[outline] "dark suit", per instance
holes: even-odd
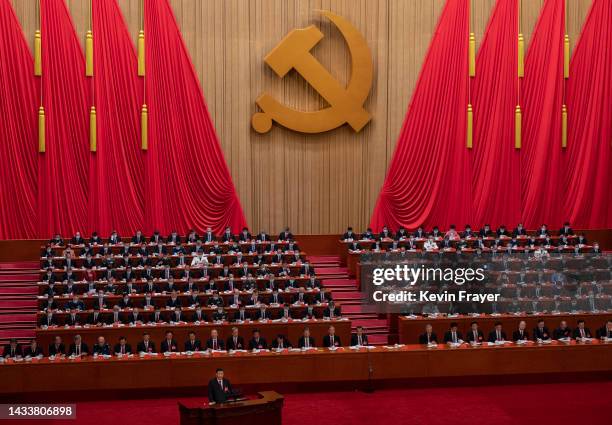
[[[267,349],[267,343],[264,337],[259,337],[258,341],[254,338],[252,338],[249,342],[249,348],[250,350],[257,349]]]
[[[499,340],[500,341],[504,341],[507,339],[504,331],[500,331],[499,334],[500,332],[501,339],[498,339],[497,332],[498,331],[494,330],[490,332],[488,336],[488,342],[494,343],[495,342]]]
[[[43,355],[43,352],[41,347],[37,346],[36,349],[32,350],[31,346],[27,346],[24,350],[24,356],[36,357],[40,355]]]
[[[306,345],[306,340],[304,336],[303,336],[299,338],[298,343],[298,347],[300,348],[304,348]],[[316,347],[314,338],[312,337],[308,337],[309,343],[309,347]]]
[[[244,343],[244,339],[240,336],[236,336],[236,342],[234,342],[234,338],[235,337],[231,336],[227,339],[226,345],[229,351],[230,350],[241,350],[245,349]]]
[[[553,336],[554,339],[559,339],[571,337],[572,333],[571,328],[567,327],[564,329],[559,328],[555,329]]]
[[[529,339],[529,335],[527,331],[525,330],[524,329],[521,336],[521,332],[519,330],[515,330],[512,335],[513,341],[523,340],[527,340]]]
[[[81,342],[80,347],[81,345],[80,354],[88,354],[89,352],[88,345],[83,342]],[[76,355],[77,348],[75,343],[72,343],[70,346],[69,350],[68,355]]]
[[[145,346],[145,343],[146,342],[142,341],[137,344],[137,351],[140,352],[148,352],[152,353],[156,352],[155,347],[155,345],[153,341],[149,341],[147,346]]]
[[[428,338],[427,333],[424,333],[419,336],[419,344],[427,344],[428,342]],[[429,342],[433,342],[438,343],[437,336],[433,331],[429,336]]]
[[[22,356],[23,354],[22,349],[20,345],[16,345],[16,347],[12,351],[10,344],[8,344],[4,346],[3,356],[6,357],[11,357]]]
[[[222,385],[220,385],[217,379],[214,378],[209,381],[208,386],[208,396],[210,402],[223,403],[230,399],[233,393],[229,380],[225,379],[222,380]]]
[[[201,342],[197,339],[192,342],[191,340],[187,340],[185,343],[185,351],[197,351],[201,350]]]
[[[131,354],[132,352],[131,345],[126,343],[124,346],[123,351],[124,351],[123,354]],[[121,353],[121,344],[117,343],[114,347],[113,351],[116,355],[117,354]]]
[[[475,338],[474,332],[473,330],[469,330],[466,334],[466,338],[467,342],[480,342],[480,343],[484,341],[484,335],[482,331],[480,330],[477,331],[477,337]]]
[[[368,342],[368,338],[366,334],[362,334],[361,337],[361,343],[359,343],[359,339],[357,334],[355,333],[351,335],[351,346],[355,346],[360,345],[365,346],[369,345]]]
[[[338,347],[342,346],[340,339],[338,335],[334,335],[333,338],[333,343],[332,341],[332,337],[329,335],[325,335],[323,338],[323,346],[326,347],[330,347],[335,346],[333,347]]]
[[[164,339],[162,343],[161,344],[160,349],[162,353],[167,352],[178,352],[178,345],[174,339],[173,339],[169,344],[167,339]]]
[[[61,342],[57,347],[55,343],[53,343],[49,345],[49,356],[65,354],[65,345]]]
[[[225,349],[224,342],[222,339],[218,337],[216,340],[216,347],[213,347],[213,342],[214,342],[212,338],[209,338],[206,342],[206,348],[209,349],[223,350]]]
[[[575,328],[573,332],[573,338],[582,338],[579,328]],[[589,329],[585,327],[584,330],[585,339],[586,338],[593,338]]]
[[[452,333],[451,331],[447,331],[444,336],[444,343],[453,342]],[[456,338],[457,342],[463,339],[462,336],[461,332],[457,331],[456,334]]]
[[[545,327],[540,330],[540,329],[541,328],[537,327],[533,329],[533,339],[535,340],[540,339],[544,340],[551,339],[551,336],[549,331],[547,327]]]

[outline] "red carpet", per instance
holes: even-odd
[[[283,425],[345,425],[362,424],[375,425],[382,424],[465,425],[568,424],[609,424],[610,396],[612,392],[612,382],[596,382],[592,383],[445,388],[376,391],[372,395],[359,392],[338,392],[303,394],[286,394]],[[38,423],[76,425],[86,424],[107,425],[128,424],[133,425],[178,424],[177,398],[130,401],[94,402],[77,403],[77,421],[42,421]],[[36,423],[32,421],[15,421],[23,425]]]

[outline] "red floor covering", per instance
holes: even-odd
[[[286,395],[283,416],[283,425],[342,425],[346,424],[389,425],[401,424],[446,425],[464,424],[475,425],[558,424],[610,424],[610,414],[612,407],[612,382],[594,382],[589,383],[522,385],[441,388],[382,390],[369,394],[358,392],[328,392]],[[77,407],[77,421],[0,421],[0,424],[13,423],[24,425],[40,423],[49,424],[141,425],[166,424],[178,424],[177,398],[91,402],[78,402]]]

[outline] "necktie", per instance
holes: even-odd
[[[76,352],[77,357],[79,354],[80,356],[80,345],[77,345]]]
[[[121,348],[121,354],[125,354],[125,346],[122,345]]]
[[[477,331],[475,331],[473,332],[474,336],[474,341],[477,342],[478,340],[478,336]]]
[[[333,334],[330,338],[330,345],[333,346],[334,346],[334,338]]]
[[[305,337],[305,347],[308,348],[309,348],[309,338],[307,337]]]
[[[585,334],[584,329],[581,329],[580,331],[582,339],[583,338],[585,338]]]
[[[500,331],[497,331],[497,340],[501,340],[502,338],[501,339],[501,335]]]
[[[217,343],[216,339],[213,339],[213,350],[216,350],[217,348]]]
[[[358,335],[358,345],[362,345],[362,342],[361,335]]]
[[[454,332],[452,332],[452,339],[455,344],[457,342],[456,333]]]
[[[145,341],[145,351],[148,351],[148,341]]]
[[[233,343],[234,349],[238,348],[237,345],[237,337],[234,337],[233,340],[234,342]]]
[[[520,330],[520,339],[523,339],[523,332],[524,331]]]

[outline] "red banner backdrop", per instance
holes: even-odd
[[[520,169],[522,201],[522,220],[527,228],[536,228],[544,223],[559,229],[568,217],[561,206],[562,202],[564,169],[562,154],[562,110],[564,90],[564,77],[563,73],[564,61],[565,5],[564,0],[546,0],[532,36],[525,62],[525,76],[522,89],[523,117],[523,147],[521,153]]]
[[[612,228],[612,146],[612,0],[594,0],[593,4],[572,58],[567,96],[569,120],[568,149],[564,152],[567,166],[561,189],[565,195],[562,209],[576,227],[595,228]]]
[[[200,85],[168,0],[145,0],[146,66],[146,101],[149,112],[149,149],[147,153],[146,222],[149,228],[153,225],[163,232],[192,227],[201,229],[212,225],[214,232],[221,232],[226,225],[235,229],[247,224],[204,99]]]
[[[469,2],[465,0],[448,0],[442,13],[418,80],[397,144],[394,155],[371,221],[371,228],[380,229],[384,224],[396,229],[399,225],[414,228],[421,224],[447,226],[456,221],[463,223],[470,220],[471,207],[469,153],[466,147],[466,119],[468,99],[468,70]]]
[[[89,127],[88,100],[90,95],[85,75],[85,62],[80,43],[76,35],[70,15],[63,0],[40,0],[42,44],[42,95],[46,116],[46,152],[39,155],[38,196],[38,224],[40,236],[48,236],[54,233],[70,235],[77,231],[87,233],[89,229],[88,207],[89,171]]]
[[[473,225],[480,226],[486,223],[496,227],[502,224],[512,226],[520,221],[520,171],[519,150],[515,149],[515,108],[519,101],[519,89],[517,60],[518,26],[518,0],[498,0],[488,24],[476,61],[476,74],[473,87],[474,129],[473,169],[472,180],[473,206]]]
[[[115,0],[97,0],[93,2],[92,19],[94,47],[94,73],[93,82],[95,96],[94,100],[97,114],[97,153],[91,154],[92,170],[90,181],[90,197],[91,225],[105,236],[115,229],[121,234],[133,234],[134,230],[143,228],[144,190],[144,154],[141,149],[140,118],[140,110],[142,103],[142,80],[137,75],[137,58],[135,49],[119,8]]]
[[[35,78],[33,74],[34,65],[33,59],[9,0],[0,0],[0,161],[3,165],[0,169],[0,239],[23,238],[34,238],[37,234],[37,113],[35,106],[39,97]]]

